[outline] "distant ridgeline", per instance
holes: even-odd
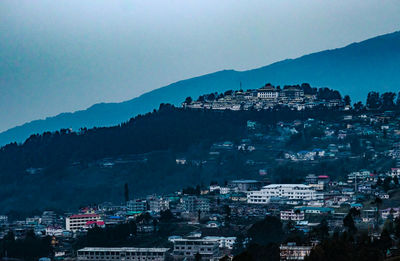
[[[350,105],[350,100],[348,96],[343,101],[341,94],[336,90],[332,90],[328,88],[312,88],[309,84],[305,83],[301,85],[285,86],[282,88],[279,86],[275,87],[269,83],[258,89],[251,89],[246,91],[240,90],[236,91],[230,90],[223,93],[213,93],[200,96],[195,102],[189,96],[182,105],[182,107],[195,109],[234,110],[264,110],[280,106],[282,106],[297,110],[311,109],[320,106],[331,108],[345,108],[346,104],[348,109]]]

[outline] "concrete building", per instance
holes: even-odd
[[[147,211],[147,201],[143,199],[134,199],[136,200],[131,200],[127,202],[127,210],[135,212],[143,212]]]
[[[203,238],[207,240],[209,239],[212,240],[217,240],[219,243],[219,248],[223,249],[224,248],[232,250],[236,241],[237,238],[236,237],[232,237],[214,236],[207,236]]]
[[[66,230],[73,231],[75,231],[83,228],[87,228],[90,224],[94,224],[93,222],[98,223],[96,222],[101,222],[101,217],[97,214],[79,214],[75,215],[72,215],[66,218]]]
[[[286,221],[292,220],[293,221],[299,221],[304,220],[305,216],[304,212],[299,210],[298,211],[294,210],[287,210],[285,211],[280,211],[280,219]]]
[[[316,200],[316,192],[310,186],[301,184],[272,184],[270,185],[264,186],[261,190],[257,191],[252,191],[248,192],[247,197],[247,202],[253,204],[268,204],[272,198],[284,198],[289,200],[306,201]]]
[[[228,187],[232,190],[230,191],[241,192],[246,192],[252,190],[258,189],[260,186],[260,182],[256,180],[233,180],[228,183]]]
[[[158,213],[165,210],[169,209],[169,201],[165,199],[158,197],[150,197],[152,198],[148,198],[148,202],[149,208],[150,211]]]
[[[200,210],[202,212],[209,212],[210,208],[210,205],[208,199],[194,196],[186,196],[182,198],[183,207],[184,211],[189,212],[196,212]]]
[[[202,238],[204,239],[197,238],[191,239],[180,238],[182,239],[174,239],[174,245],[173,256],[174,260],[195,260],[196,253],[200,254],[203,261],[214,261],[219,260],[220,256],[219,248],[219,244],[220,244],[218,240],[213,238],[209,239]]]
[[[277,101],[277,100],[279,96],[279,92],[274,86],[270,85],[265,85],[265,86],[257,90],[257,98],[264,99],[272,101]]]
[[[77,261],[83,261],[94,260],[105,261],[114,260],[112,261],[121,260],[127,260],[140,261],[147,260],[158,261],[162,261],[166,260],[166,254],[169,248],[138,248],[128,247],[114,248],[92,247],[87,247],[77,251]]]
[[[41,223],[45,225],[51,225],[55,223],[56,221],[56,213],[55,215],[54,211],[44,211],[42,214],[41,219]]]
[[[312,248],[312,246],[297,246],[296,243],[288,243],[285,245],[281,245],[280,248],[280,260],[304,260],[306,256],[308,256],[309,255]]]

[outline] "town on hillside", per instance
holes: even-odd
[[[214,93],[200,96],[195,102],[190,96],[183,102],[182,106],[186,108],[197,109],[230,110],[260,110],[272,108],[278,106],[286,106],[292,109],[298,110],[311,109],[320,106],[331,108],[336,107],[349,109],[350,105],[350,101],[347,97],[344,101],[338,91],[337,91],[326,88],[312,88],[309,84],[305,83],[301,85],[285,86],[281,89],[280,85],[276,87],[268,83],[260,89],[243,91],[242,89],[235,91],[229,90],[222,94]]]
[[[162,260],[312,260],[316,256],[323,258],[328,255],[339,260],[343,255],[360,260],[389,260],[400,255],[398,244],[400,236],[400,105],[394,101],[395,95],[370,93],[366,104],[351,105],[349,97],[342,97],[337,91],[326,89],[315,89],[306,84],[279,88],[268,84],[258,90],[230,91],[220,94],[203,95],[196,102],[188,98],[183,104],[184,109],[247,110],[261,110],[283,106],[296,110],[314,110],[321,106],[346,112],[333,119],[312,118],[283,121],[267,125],[256,120],[248,120],[243,128],[247,129],[239,139],[214,142],[201,153],[179,153],[174,160],[174,168],[192,170],[197,176],[215,169],[214,180],[207,184],[196,184],[166,193],[139,195],[129,191],[133,184],[126,183],[121,189],[121,200],[117,202],[97,202],[68,212],[58,209],[47,209],[41,213],[22,218],[10,213],[0,213],[0,258],[6,260],[76,260],[80,261],[105,260]],[[146,164],[148,153],[143,155],[110,157],[95,161],[93,165],[106,173],[137,161]],[[234,174],[231,179],[225,180],[218,177],[225,169]],[[43,170],[30,167],[25,175],[35,176]],[[362,238],[358,244],[354,246],[354,238]]]

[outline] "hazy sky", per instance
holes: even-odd
[[[95,103],[127,100],[151,90],[179,80],[223,69],[245,70],[269,64],[276,61],[330,48],[340,47],[355,41],[360,41],[374,36],[399,30],[400,20],[400,1],[390,1],[351,0],[335,1],[307,0],[302,1],[288,0],[264,0],[260,1],[224,0],[175,1],[169,0],[152,1],[148,0],[132,1],[104,0],[47,0],[0,0],[0,131],[28,121],[68,111],[83,109]]]

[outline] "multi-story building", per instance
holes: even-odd
[[[304,91],[300,88],[293,86],[289,86],[289,87],[282,89],[284,90],[280,92],[280,98],[282,101],[289,102],[303,102],[304,100]]]
[[[257,90],[257,97],[261,99],[264,99],[269,100],[273,102],[277,101],[279,95],[279,91],[273,86],[268,84],[263,87]]]
[[[96,222],[101,222],[101,218],[100,215],[96,214],[78,214],[76,215],[72,215],[66,218],[66,230],[73,231],[89,227],[87,226],[94,223],[92,222],[98,223]]]
[[[77,251],[77,260],[80,261],[96,260],[101,261],[111,261],[125,260],[140,261],[147,260],[158,261],[162,261],[166,260],[166,254],[169,248],[138,248],[128,247],[114,248],[92,247],[87,247]]]
[[[210,208],[209,200],[205,198],[194,196],[186,196],[182,198],[183,207],[184,211],[189,212],[196,212],[200,210],[202,212],[209,212]]]
[[[287,221],[290,220],[295,221],[299,221],[304,220],[305,216],[304,212],[299,210],[288,210],[284,211],[280,211],[280,219],[283,220]]]
[[[233,180],[228,183],[228,187],[232,190],[230,191],[241,192],[245,192],[250,190],[254,190],[260,188],[260,182],[256,180]]]
[[[231,249],[229,250],[233,249],[234,245],[236,242],[237,238],[236,237],[232,237],[214,236],[207,236],[203,238],[206,239],[213,239],[218,241],[219,243],[219,248],[224,249],[222,248]]]
[[[304,260],[306,256],[310,254],[312,247],[313,246],[297,246],[296,243],[288,243],[285,245],[281,245],[280,248],[280,260]]]
[[[264,186],[261,190],[257,191],[252,191],[248,192],[247,197],[247,202],[253,204],[268,204],[272,198],[284,198],[289,200],[306,201],[316,200],[316,192],[310,186],[301,184],[272,184],[270,185]]]
[[[143,212],[147,211],[147,201],[143,199],[134,199],[136,200],[131,200],[127,202],[127,210],[135,212]]]
[[[9,223],[8,222],[8,216],[4,215],[0,215],[0,225],[5,224]]]
[[[157,213],[169,209],[169,201],[166,199],[165,199],[158,197],[149,197],[148,200],[149,210]]]
[[[174,260],[195,260],[195,257],[198,253],[201,257],[201,260],[206,261],[210,261],[219,260],[220,256],[219,247],[219,243],[217,239],[199,239],[201,238],[187,239],[182,238],[180,239],[174,239],[174,245],[173,256]]]
[[[55,215],[54,211],[44,211],[41,217],[41,223],[47,225],[53,225],[56,221],[56,213]]]

